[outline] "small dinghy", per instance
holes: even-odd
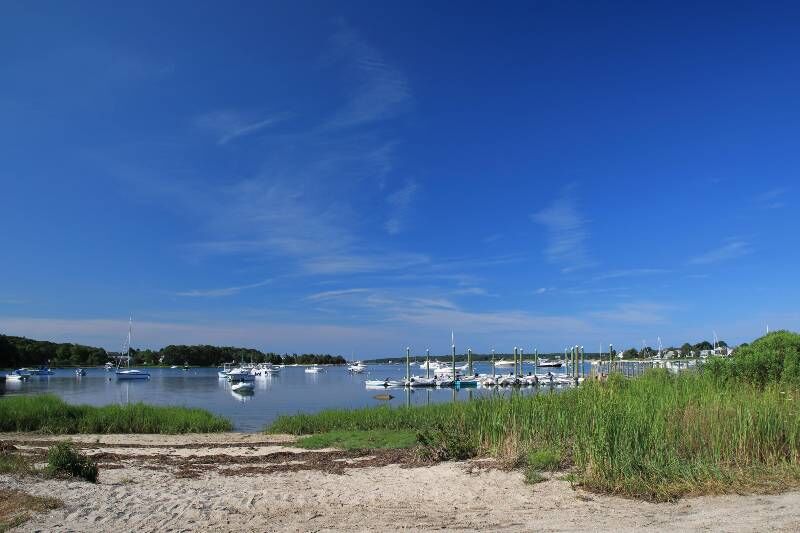
[[[237,382],[231,386],[231,390],[238,393],[246,393],[254,391],[254,384],[251,382]]]

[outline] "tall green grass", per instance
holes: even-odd
[[[561,452],[563,464],[572,465],[580,482],[589,489],[662,501],[691,493],[719,492],[800,483],[800,432],[799,391],[774,385],[763,388],[741,383],[723,383],[706,374],[692,373],[674,376],[662,371],[653,371],[633,381],[615,375],[606,383],[587,383],[579,388],[551,394],[486,399],[429,406],[326,411],[318,414],[281,417],[268,428],[269,432],[303,434],[339,430],[414,429],[429,435],[441,432],[461,435],[460,445],[472,446],[476,453],[521,462],[532,451],[546,449]]]
[[[125,405],[110,405],[99,407],[84,405],[70,405],[54,395],[37,395],[33,396],[17,396],[0,399],[0,431],[35,431],[56,434],[93,433],[161,433],[166,434],[216,432],[231,430],[232,426],[228,420],[204,410],[194,408],[153,406],[140,403]]]

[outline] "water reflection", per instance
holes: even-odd
[[[371,379],[401,379],[406,373],[403,365],[370,365],[364,374],[351,374],[345,368],[327,367],[323,373],[304,373],[304,367],[286,367],[278,374],[268,374],[256,377],[254,394],[244,396],[231,390],[230,385],[225,379],[219,379],[216,368],[189,369],[149,369],[151,376],[150,380],[117,381],[113,373],[107,373],[101,368],[87,368],[87,376],[77,377],[72,369],[57,369],[54,376],[34,378],[27,382],[6,382],[0,389],[7,396],[21,394],[50,393],[57,394],[69,402],[96,405],[143,402],[160,405],[180,405],[203,408],[231,419],[236,430],[259,431],[281,414],[310,413],[330,408],[350,408],[380,405],[402,406],[421,405],[452,401],[467,401],[488,396],[509,396],[512,389],[442,389],[366,388],[364,381]],[[532,394],[551,392],[549,387],[522,389],[514,394]],[[476,363],[476,372],[492,372],[489,364]],[[376,399],[377,395],[384,395],[384,399]]]

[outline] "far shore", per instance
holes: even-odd
[[[17,489],[36,496],[56,496],[64,502],[62,508],[34,514],[18,531],[175,530],[266,531],[442,529],[453,530],[547,530],[657,531],[662,530],[793,531],[800,521],[800,491],[771,495],[734,495],[685,498],[673,503],[654,503],[590,493],[573,486],[559,472],[534,485],[524,485],[522,473],[502,470],[490,459],[417,465],[403,451],[347,452],[330,449],[311,451],[292,446],[293,436],[228,432],[213,434],[162,435],[86,435],[54,436],[35,433],[1,433],[0,440],[6,448],[13,446],[17,452],[39,457],[55,441],[67,439],[100,463],[99,484],[30,476],[0,475],[0,489]]]

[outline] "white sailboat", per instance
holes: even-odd
[[[141,380],[150,378],[150,373],[130,368],[130,348],[132,333],[132,316],[129,320],[129,329],[127,338],[123,348],[124,354],[125,352],[127,366],[125,370],[122,370],[118,367],[116,371],[116,380]]]

